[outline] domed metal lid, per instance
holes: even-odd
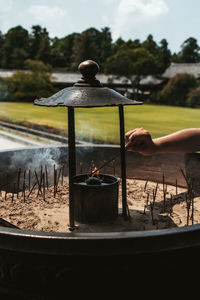
[[[47,98],[43,98],[37,99],[34,102],[35,105],[46,106],[56,106],[79,107],[100,107],[107,106],[130,105],[134,105],[143,104],[140,102],[126,98],[119,93],[112,89],[102,86],[95,76],[99,70],[99,67],[97,63],[91,60],[88,60],[81,63],[78,68],[82,75],[81,79],[71,87],[65,88],[61,90],[53,95]]]

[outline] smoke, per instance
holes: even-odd
[[[26,178],[28,178],[29,171],[31,175],[31,184],[34,184],[35,180],[35,173],[40,174],[42,167],[43,173],[47,171],[50,184],[53,184],[54,168],[59,169],[65,165],[65,174],[67,171],[67,147],[35,148],[20,149],[8,151],[0,151],[0,189],[6,185],[8,186],[8,183],[5,181],[9,181],[9,186],[13,186],[14,182],[17,182],[17,178],[20,172],[21,178],[25,172],[26,174]],[[8,173],[9,180],[6,179]]]

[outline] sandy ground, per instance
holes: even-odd
[[[97,224],[80,224],[76,223],[78,226],[77,232],[97,232],[132,231],[158,229],[169,228],[196,224],[200,222],[200,197],[196,197],[190,202],[185,189],[172,186],[164,186],[165,194],[163,191],[163,184],[158,184],[154,182],[150,182],[139,180],[127,179],[127,198],[130,216],[129,221],[125,221],[120,215],[121,209],[121,184],[119,190],[119,216],[116,221]],[[21,191],[18,195],[9,193],[5,196],[5,192],[1,190],[0,197],[0,217],[21,229],[52,232],[69,232],[68,193],[68,186],[66,177],[63,185],[58,185],[58,192],[54,198],[54,188],[52,187],[45,191],[45,200],[43,195],[38,195],[38,191],[34,190],[28,198],[29,191],[27,189],[25,199]]]

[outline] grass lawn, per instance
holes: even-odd
[[[153,137],[157,137],[168,134],[180,129],[196,127],[200,127],[200,110],[188,108],[167,106],[151,105],[144,104],[137,106],[124,106],[125,120],[125,127],[126,131],[138,127],[143,127],[151,132]],[[92,140],[93,139],[108,143],[119,143],[119,126],[118,107],[113,107],[107,108],[81,108],[75,109],[76,132],[77,137],[88,140]],[[49,108],[36,106],[31,103],[24,103],[0,102],[0,118],[5,117],[13,121],[22,122],[27,122],[50,126],[67,130],[67,108],[63,107]]]

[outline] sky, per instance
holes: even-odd
[[[11,28],[20,25],[31,32],[31,25],[40,25],[47,28],[50,37],[64,37],[74,32],[80,33],[89,28],[94,27],[99,30],[104,27],[108,26],[111,30],[113,41],[120,37],[126,41],[129,39],[140,39],[140,41],[144,41],[150,33],[158,44],[164,37],[168,42],[170,51],[178,53],[181,49],[181,45],[188,37],[195,37],[200,45],[200,0],[0,0],[0,31],[5,33]]]

